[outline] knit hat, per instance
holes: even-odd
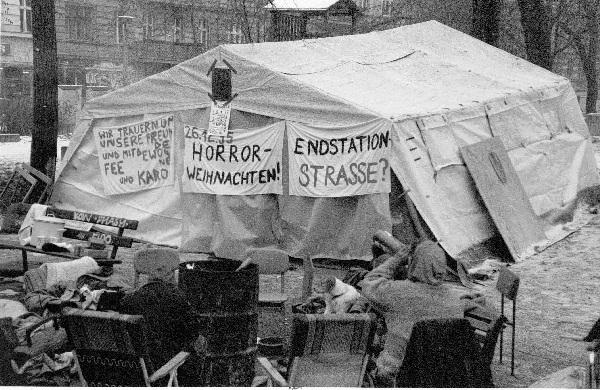
[[[408,274],[410,280],[425,283],[432,285],[438,285],[442,282],[446,275],[446,255],[442,248],[435,242],[428,240],[424,240],[417,245],[414,251],[412,260],[409,265]]]

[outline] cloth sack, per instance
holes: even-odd
[[[21,303],[17,301],[4,299],[0,299],[0,317],[9,317],[14,319],[22,315],[27,313],[28,311],[25,306]]]
[[[57,283],[66,281],[75,280],[82,275],[96,271],[99,267],[97,262],[93,258],[86,256],[79,259],[64,262],[54,263],[44,263],[39,267],[46,271],[46,288],[49,288]]]

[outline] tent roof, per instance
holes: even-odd
[[[567,84],[569,80],[435,21],[431,21],[365,34],[285,42],[270,42],[251,44],[222,45],[159,74],[151,76],[137,83],[90,101],[85,107],[92,117],[107,117],[209,106],[210,78],[206,74],[214,59],[226,59],[238,71],[233,76],[233,91],[239,94],[232,104],[235,109],[288,120],[326,124],[355,123],[379,117],[393,118],[397,120],[481,105],[492,100],[500,100],[510,95],[519,95]]]

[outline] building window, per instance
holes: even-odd
[[[181,16],[179,15],[175,15],[174,18],[173,30],[174,38],[174,42],[176,43],[180,43],[184,42],[183,21]]]
[[[31,24],[31,0],[20,0],[19,2],[20,20],[20,24],[21,32],[31,32],[32,29]]]
[[[155,16],[153,13],[149,12],[144,16],[143,36],[145,40],[150,40],[154,39],[155,33]]]
[[[32,71],[30,70],[24,70],[23,73],[22,77],[23,83],[23,92],[22,92],[24,96],[31,96],[32,94],[33,78]]]
[[[116,30],[116,43],[121,44],[127,43],[131,29],[131,25],[135,19],[135,17],[119,12],[115,12]]]
[[[125,37],[127,33],[127,21],[123,20],[116,15],[116,43],[120,44],[125,42]]]
[[[229,43],[243,43],[243,36],[241,26],[237,24],[232,24],[230,29],[228,32],[228,39],[227,39]]]
[[[208,42],[208,23],[206,19],[200,19],[198,23],[196,29],[196,43],[205,44],[209,43]]]
[[[71,40],[86,41],[92,41],[93,21],[92,15],[93,13],[93,7],[89,6],[83,6],[76,3],[66,3],[66,16],[65,20],[66,24],[67,39]]]
[[[370,7],[370,0],[360,0],[359,3],[359,7],[364,11],[368,11]]]
[[[392,1],[390,0],[383,0],[382,5],[382,16],[391,16],[392,12]]]

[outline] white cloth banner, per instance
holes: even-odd
[[[282,195],[282,155],[284,128],[284,122],[280,122],[265,127],[249,130],[230,130],[227,136],[215,136],[207,134],[207,130],[184,124],[185,145],[182,184],[184,192],[206,193],[224,195],[245,195],[273,193]]]
[[[94,135],[105,194],[110,195],[135,192],[174,184],[174,179],[172,155],[174,116],[170,114],[148,120],[120,126],[94,129]]]
[[[379,120],[349,127],[312,127],[292,122],[287,122],[289,161],[289,195],[320,197],[339,197],[390,192],[390,178],[389,157],[391,149],[391,123]]]

